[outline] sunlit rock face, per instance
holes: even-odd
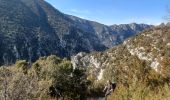
[[[170,27],[166,26],[162,27],[161,25],[160,27],[154,28],[147,30],[146,30],[135,36],[124,41],[123,44],[114,47],[107,50],[103,52],[95,52],[88,54],[83,53],[83,56],[78,56],[79,54],[75,56],[73,56],[74,60],[72,58],[72,62],[73,62],[77,61],[75,67],[79,67],[90,68],[89,73],[95,76],[97,80],[101,80],[111,76],[109,76],[110,74],[113,79],[115,71],[119,70],[123,70],[124,72],[128,72],[131,68],[132,66],[136,67],[138,66],[147,68],[152,69],[161,74],[164,75],[168,71],[166,70],[165,70],[170,63],[170,33]]]

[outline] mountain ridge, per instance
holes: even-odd
[[[25,59],[30,62],[34,61],[40,57],[47,56],[52,54],[57,55],[61,57],[69,57],[72,55],[82,51],[86,52],[97,51],[103,51],[113,46],[123,42],[123,40],[131,36],[126,34],[132,34],[130,33],[136,34],[140,31],[154,26],[146,25],[147,27],[142,26],[134,32],[129,31],[125,27],[124,33],[120,35],[119,31],[115,32],[108,26],[99,23],[81,19],[76,17],[72,18],[68,15],[64,14],[53,7],[50,4],[43,0],[4,0],[0,0],[0,21],[1,19],[0,26],[0,50],[1,48],[0,60],[1,64],[10,64],[14,62],[18,59]],[[83,23],[79,21],[84,21]]]

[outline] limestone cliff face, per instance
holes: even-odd
[[[96,79],[101,79],[108,77],[114,77],[115,72],[118,68],[119,69],[123,70],[125,74],[127,72],[126,71],[130,70],[132,66],[142,66],[148,68],[154,69],[157,72],[163,75],[167,75],[168,70],[170,71],[168,67],[170,63],[170,27],[164,27],[159,27],[147,30],[134,37],[130,38],[127,40],[122,44],[114,47],[110,49],[103,52],[96,52],[89,54],[80,53],[77,55],[72,57],[72,61],[75,67],[82,66],[88,68],[90,68],[90,74],[95,74]]]

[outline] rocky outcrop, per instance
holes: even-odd
[[[83,56],[79,56],[78,59],[79,59],[78,61],[76,57],[79,55],[74,56],[72,60],[73,64],[76,60],[77,61],[75,67],[79,66],[80,67],[82,66],[88,68],[92,67],[90,71],[93,76],[95,72],[96,78],[96,79],[101,80],[106,74],[110,74],[106,77],[109,77],[109,75],[114,74],[117,69],[120,69],[125,71],[124,73],[129,70],[132,66],[142,66],[148,68],[146,67],[153,69],[157,72],[161,74],[165,74],[165,69],[168,70],[167,67],[170,62],[167,60],[170,60],[170,34],[170,28],[168,27],[158,27],[152,29],[146,30],[138,35],[127,40],[122,44],[114,47],[104,52],[97,52],[89,54],[84,54]],[[86,62],[85,66],[84,65],[85,61]]]

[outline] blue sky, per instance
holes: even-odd
[[[66,14],[74,15],[75,16],[90,20],[99,22],[107,25],[118,24],[132,23],[133,22],[139,23],[154,24],[158,24],[165,21],[163,18],[167,14],[166,12],[167,8],[170,4],[170,0],[45,0],[54,6],[57,9]]]

